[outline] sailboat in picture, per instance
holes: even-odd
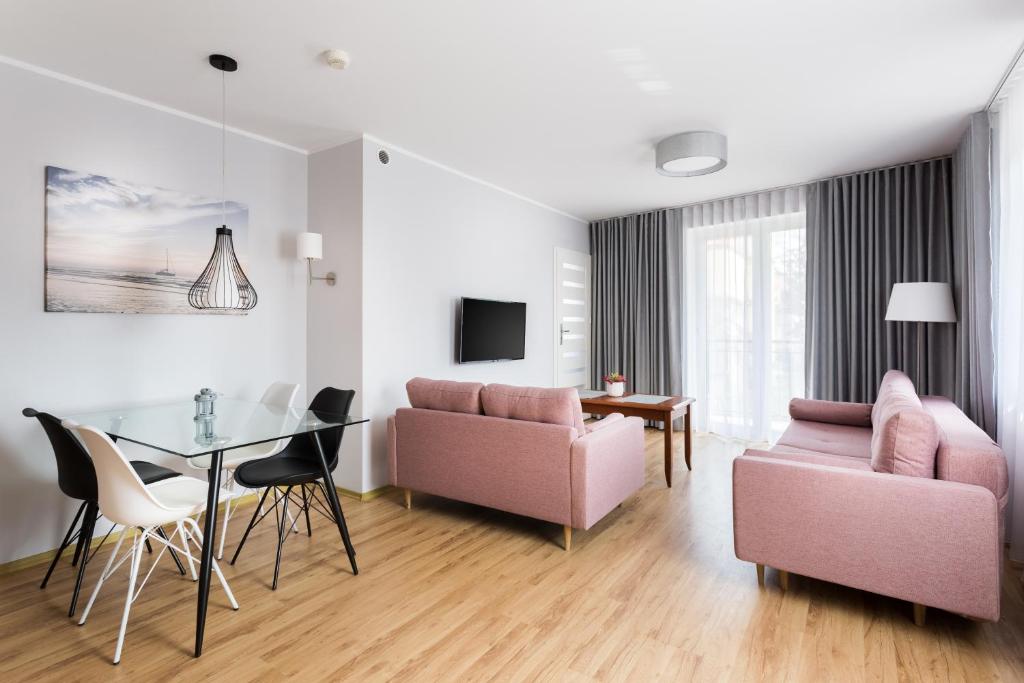
[[[169,250],[165,250],[165,268],[155,273],[155,275],[172,277],[176,275],[176,274],[171,268],[169,260]]]

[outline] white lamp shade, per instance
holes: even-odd
[[[953,323],[957,321],[950,285],[946,283],[928,282],[894,283],[892,290],[885,319],[889,321]]]
[[[322,259],[323,252],[322,243],[322,235],[318,233],[305,232],[299,234],[297,238],[297,253],[299,259]]]

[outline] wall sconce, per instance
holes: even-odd
[[[326,276],[318,277],[313,275],[311,264],[313,260],[321,260],[323,256],[322,239],[322,235],[318,233],[305,232],[301,233],[297,236],[297,250],[298,258],[306,260],[307,264],[309,285],[312,285],[314,280],[321,280],[326,281],[328,285],[333,286],[336,284],[336,275],[332,272],[327,273]]]

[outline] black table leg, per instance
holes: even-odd
[[[222,468],[223,452],[218,450],[212,453],[210,465],[208,472],[208,495],[203,534],[203,543],[201,553],[201,563],[198,581],[198,597],[195,650],[195,657],[201,657],[212,568],[213,554],[217,524],[217,510]]]
[[[349,559],[353,573],[358,576],[358,571],[355,554],[341,509],[333,479],[324,453],[319,433],[314,431],[313,435],[325,485],[325,490]]]

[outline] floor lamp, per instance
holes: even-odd
[[[946,283],[934,282],[907,282],[894,284],[892,289],[885,320],[896,322],[918,322],[918,343],[916,383],[919,392],[925,390],[923,386],[923,368],[925,323],[953,323],[957,321],[950,285]]]

